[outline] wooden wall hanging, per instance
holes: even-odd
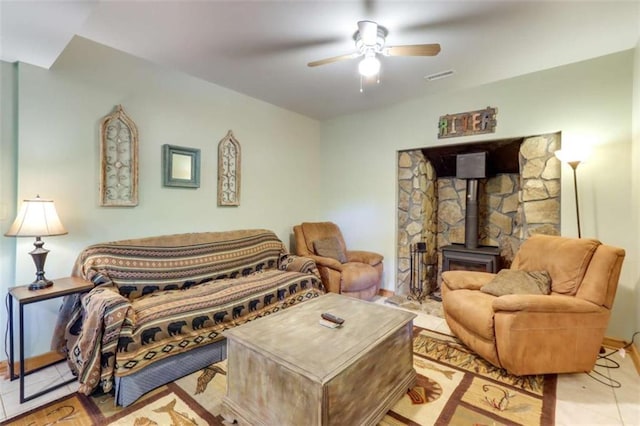
[[[218,144],[218,206],[239,206],[240,202],[241,164],[241,150],[239,142],[235,138],[233,133],[230,129],[227,134]]]
[[[497,108],[487,107],[486,109],[441,116],[438,123],[438,139],[474,135],[488,133],[494,133],[497,122],[496,118]]]
[[[100,127],[100,206],[136,206],[138,202],[138,133],[136,125],[124,111],[121,105],[117,105],[113,113],[103,118]]]

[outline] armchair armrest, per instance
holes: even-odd
[[[481,287],[491,281],[496,275],[496,274],[484,272],[459,270],[454,270],[452,271],[446,271],[442,273],[442,279],[444,284],[451,290],[467,289],[472,290],[480,290]]]
[[[346,255],[349,262],[356,262],[365,263],[374,266],[378,264],[383,261],[383,256],[377,253],[372,252],[368,251],[358,250],[347,250]]]
[[[341,263],[337,260],[332,258],[319,256],[315,255],[308,255],[307,257],[311,259],[315,262],[318,267],[326,267],[338,271],[342,271],[343,267]]]
[[[543,295],[515,294],[498,297],[493,301],[492,305],[494,312],[503,311],[508,311],[512,312],[517,311],[545,313],[602,313],[605,309],[600,306],[586,300],[572,296],[560,295]]]
[[[294,272],[309,273],[313,274],[320,278],[320,275],[316,263],[313,259],[309,257],[299,256],[291,254],[283,254],[279,259],[278,265],[278,269],[286,271]]]

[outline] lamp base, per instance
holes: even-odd
[[[49,287],[53,285],[53,282],[43,277],[44,278],[38,279],[29,285],[28,289],[31,290],[36,290],[43,289]]]
[[[36,240],[34,244],[36,248],[28,253],[32,256],[36,269],[36,278],[33,283],[30,284],[28,288],[30,290],[37,290],[49,287],[53,285],[52,281],[45,278],[44,273],[45,275],[44,269],[45,261],[49,250],[43,248],[44,243],[40,237],[36,237]]]

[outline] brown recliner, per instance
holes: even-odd
[[[378,294],[380,288],[383,270],[383,255],[367,251],[361,251],[347,250],[343,237],[337,225],[331,222],[322,222],[310,223],[306,222],[299,225],[293,226],[296,244],[296,254],[312,258],[316,263],[320,273],[322,281],[328,291],[362,299],[369,300]],[[318,255],[316,248],[313,244],[319,241],[335,241],[337,255],[330,257]],[[342,256],[343,262],[337,260]]]
[[[506,369],[510,374],[521,375],[580,372],[590,371],[594,366],[605,335],[625,253],[622,249],[603,244],[594,239],[578,239],[555,236],[534,235],[522,244],[513,261],[511,270],[546,271],[551,279],[551,293],[547,295],[539,294],[510,294],[497,297],[479,290],[494,278],[495,274],[466,271],[448,271],[443,273],[442,297],[445,319],[452,332],[471,349],[495,366]]]

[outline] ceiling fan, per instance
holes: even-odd
[[[354,33],[353,38],[355,42],[356,52],[349,54],[331,57],[307,63],[308,67],[314,67],[344,60],[357,58],[363,56],[364,58],[360,61],[358,69],[361,76],[366,77],[371,77],[377,75],[380,70],[380,62],[377,55],[390,56],[436,56],[440,51],[440,44],[434,44],[406,45],[394,46],[385,46],[385,40],[389,30],[373,21],[364,20],[358,22],[358,30]]]

